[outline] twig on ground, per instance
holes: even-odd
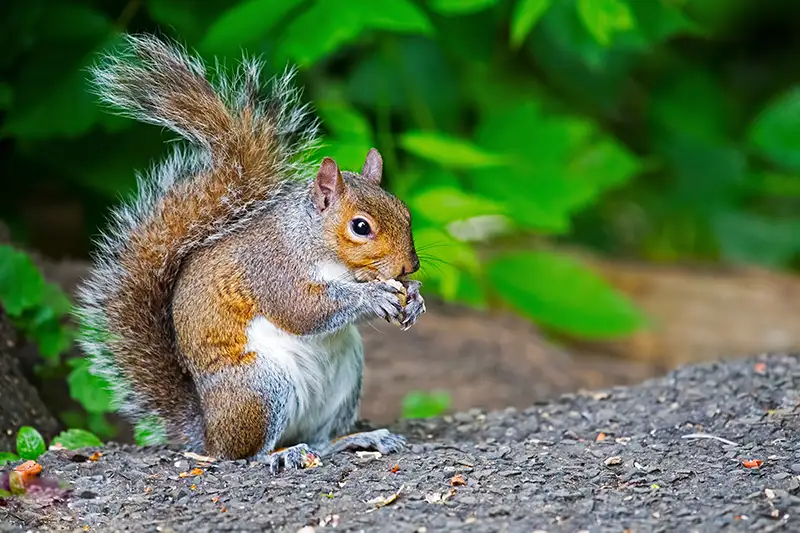
[[[739,446],[739,444],[721,437],[709,434],[699,433],[691,434],[684,435],[680,438],[687,439],[713,439],[732,446]]]

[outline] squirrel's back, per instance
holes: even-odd
[[[126,36],[126,51],[108,56],[93,70],[96,94],[123,115],[173,130],[188,142],[147,174],[138,177],[139,191],[133,200],[114,209],[110,227],[102,236],[92,269],[81,287],[76,313],[82,325],[80,343],[92,362],[92,371],[111,383],[114,406],[135,423],[150,420],[162,422],[149,430],[164,429],[166,434],[156,431],[150,442],[160,442],[166,437],[194,446],[188,436],[200,434],[195,426],[201,419],[196,391],[178,352],[171,321],[170,302],[183,261],[196,250],[222,238],[268,208],[284,186],[298,176],[309,175],[307,157],[316,144],[317,123],[299,102],[299,93],[292,85],[292,70],[273,80],[269,92],[262,92],[259,62],[245,59],[239,72],[212,85],[200,60],[187,54],[179,45],[149,36]]]

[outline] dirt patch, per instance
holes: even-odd
[[[472,408],[501,409],[511,406],[521,408],[563,393],[636,383],[667,371],[656,365],[626,360],[617,357],[579,355],[548,342],[533,324],[519,317],[499,312],[482,312],[430,301],[428,307],[429,311],[411,330],[403,331],[388,324],[378,323],[361,327],[366,359],[363,400],[361,413],[364,418],[383,423],[391,422],[400,416],[403,397],[411,390],[443,390],[449,393],[453,401],[453,410],[464,411]]]
[[[262,462],[200,462],[173,449],[108,446],[98,460],[70,459],[69,452],[49,452],[40,459],[45,474],[61,478],[69,487],[61,502],[24,498],[0,506],[0,531],[265,531],[437,531],[590,531],[797,531],[800,526],[800,447],[796,437],[800,424],[800,356],[775,355],[754,359],[687,367],[634,387],[565,396],[526,409],[467,413],[426,421],[409,421],[392,428],[409,436],[411,445],[403,453],[375,458],[341,454],[317,468],[271,475]]]

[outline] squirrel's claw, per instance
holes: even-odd
[[[389,322],[395,321],[399,322],[403,315],[403,308],[399,298],[399,290],[387,283],[383,282],[372,282],[374,283],[371,287],[372,292],[370,298],[371,305],[375,314]]]
[[[410,329],[416,323],[420,316],[426,312],[425,302],[420,293],[421,282],[415,280],[407,282],[406,286],[407,294],[407,303],[403,311],[404,318],[401,322],[401,327],[403,331]]]
[[[264,460],[271,474],[276,474],[283,469],[300,469],[318,466],[320,464],[319,455],[310,448],[307,444],[302,443],[294,446],[270,453]]]

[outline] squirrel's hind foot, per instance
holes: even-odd
[[[332,455],[347,450],[375,450],[383,454],[397,453],[406,447],[406,440],[403,436],[391,433],[386,429],[378,429],[378,430],[356,433],[337,438],[333,440],[323,454],[325,456]]]
[[[290,447],[277,450],[265,455],[260,460],[264,461],[273,475],[284,469],[300,469],[314,467],[320,465],[320,455],[309,447],[307,444],[302,443]]]

